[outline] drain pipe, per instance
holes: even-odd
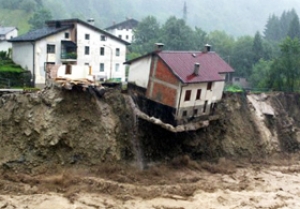
[[[31,43],[33,47],[33,62],[32,77],[32,87],[35,87],[35,42],[31,42]]]

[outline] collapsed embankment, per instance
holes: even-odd
[[[97,98],[91,92],[76,88],[71,91],[53,88],[34,93],[6,94],[1,96],[0,107],[0,162],[2,166],[11,167],[23,165],[27,167],[43,164],[72,164],[95,165],[107,162],[132,162],[136,154],[133,139],[139,140],[139,148],[143,150],[142,155],[145,162],[171,160],[179,156],[187,155],[194,159],[216,159],[220,157],[245,157],[253,159],[262,158],[273,153],[297,151],[299,147],[300,125],[299,119],[300,113],[298,105],[300,96],[296,94],[273,93],[256,95],[247,94],[226,94],[223,101],[217,106],[216,113],[220,116],[219,120],[211,122],[207,128],[192,132],[172,133],[155,125],[140,119],[135,123],[130,105],[126,103],[125,95],[114,89],[108,90],[102,98]],[[135,129],[134,125],[139,125]]]

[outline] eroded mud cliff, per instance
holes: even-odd
[[[274,153],[291,152],[297,151],[299,147],[300,125],[299,119],[300,113],[298,104],[300,100],[298,94],[271,93],[267,94],[225,94],[223,102],[217,105],[216,113],[221,119],[212,121],[208,127],[196,131],[177,133],[172,133],[156,125],[140,119],[135,120],[130,105],[125,101],[128,95],[122,94],[117,89],[108,89],[103,98],[98,98],[91,92],[80,89],[66,90],[52,88],[32,93],[23,93],[5,94],[1,96],[0,107],[1,122],[0,127],[0,161],[3,166],[13,167],[22,165],[31,166],[36,166],[47,163],[96,165],[106,162],[133,162],[137,153],[134,149],[143,149],[140,154],[145,162],[172,160],[178,156],[187,155],[194,159],[202,159],[209,160],[221,157],[229,157],[233,158],[246,157],[250,159],[263,158]],[[138,140],[139,147],[137,147],[133,140]]]

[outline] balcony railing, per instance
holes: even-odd
[[[75,53],[62,53],[61,55],[61,59],[77,59],[77,54]]]

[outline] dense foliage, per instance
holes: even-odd
[[[300,38],[300,28],[299,19],[295,10],[283,12],[280,18],[272,14],[266,24],[266,29],[263,36],[257,31],[254,37],[250,36],[243,36],[236,38],[227,34],[226,32],[217,30],[207,33],[200,28],[192,28],[188,26],[184,20],[173,16],[169,17],[164,24],[160,25],[155,17],[149,16],[143,19],[140,23],[135,32],[135,40],[132,44],[128,58],[144,54],[154,50],[154,44],[160,42],[165,43],[164,50],[202,50],[206,43],[212,45],[212,49],[216,52],[235,69],[235,76],[245,77],[251,84],[253,88],[294,91],[296,89],[300,89],[300,81],[297,80],[300,75],[300,46],[299,42]]]

